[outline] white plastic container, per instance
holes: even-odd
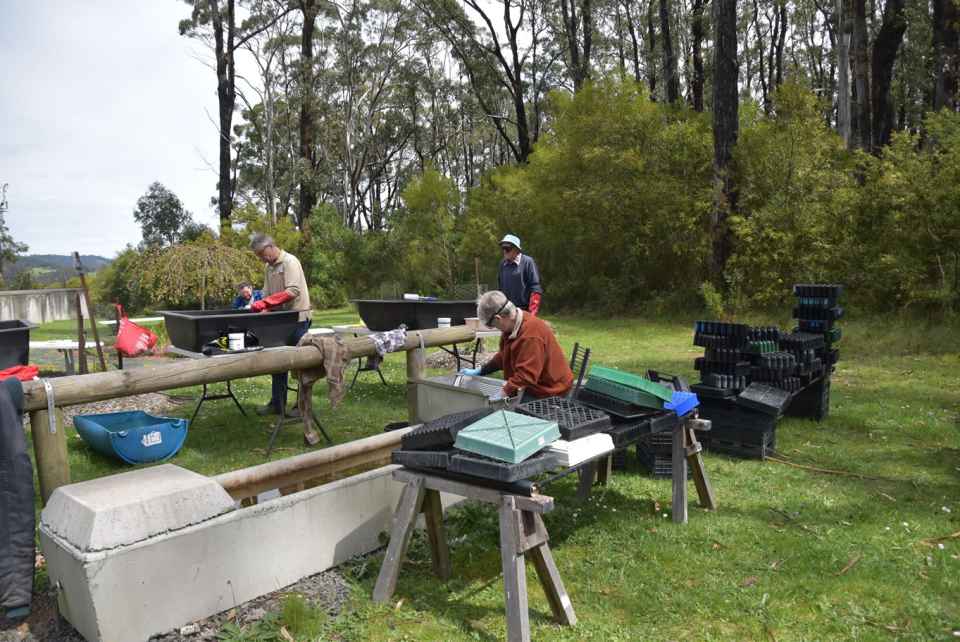
[[[438,317],[437,320],[437,328],[451,328],[451,318],[447,317]]]
[[[402,296],[404,300],[414,301],[418,301],[420,300],[420,296],[419,294],[411,293],[406,293]]]
[[[245,349],[245,333],[228,333],[228,344],[229,350],[241,350]]]

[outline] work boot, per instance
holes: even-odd
[[[255,411],[257,415],[261,416],[265,416],[276,415],[280,414],[276,406],[272,402],[268,402],[268,403],[262,406],[256,407]]]

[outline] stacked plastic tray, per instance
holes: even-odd
[[[590,371],[589,378],[585,386],[587,390],[607,396],[628,404],[654,409],[661,409],[665,403],[671,401],[672,395],[672,389],[639,375],[601,366],[593,366]]]
[[[654,478],[672,478],[672,434],[668,432],[652,434],[638,442],[636,451],[639,464]],[[688,479],[693,475],[689,466],[687,472]]]
[[[733,396],[748,385],[751,372],[751,365],[749,348],[754,329],[746,325],[712,321],[695,321],[693,344],[704,348],[704,356],[695,359],[694,367],[700,374],[700,383],[691,386],[691,390],[697,394],[699,398],[725,398]]]
[[[551,397],[532,401],[522,404],[516,408],[519,412],[543,419],[557,422],[563,440],[572,441],[589,435],[608,430],[611,425],[610,417],[607,413],[590,407],[576,401],[561,397]]]
[[[798,304],[793,311],[793,315],[797,322],[796,332],[819,336],[823,338],[823,346],[817,350],[816,356],[820,359],[825,374],[832,372],[840,354],[835,344],[840,340],[842,333],[837,321],[843,317],[844,309],[839,304],[839,299],[843,292],[843,286],[835,284],[796,284],[793,289]]]

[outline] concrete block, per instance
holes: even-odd
[[[89,640],[132,642],[199,620],[288,585],[380,547],[380,534],[389,532],[392,517],[402,486],[390,477],[397,466],[388,466],[250,507],[235,510],[180,529],[154,533],[145,539],[108,549],[80,551],[43,523],[40,531],[41,547],[47,558],[51,582],[60,583],[60,612]],[[443,495],[445,506],[463,498]]]
[[[198,523],[234,509],[235,503],[222,487],[209,478],[171,464],[165,464],[56,488],[41,515],[41,524],[52,534],[63,539],[80,552],[101,551],[135,543],[161,533],[177,530]]]

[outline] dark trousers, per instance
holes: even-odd
[[[272,375],[272,384],[271,403],[278,412],[286,407],[287,397],[289,372],[285,372]],[[311,319],[298,323],[295,329],[288,339],[287,344],[294,347],[307,332],[311,325]]]

